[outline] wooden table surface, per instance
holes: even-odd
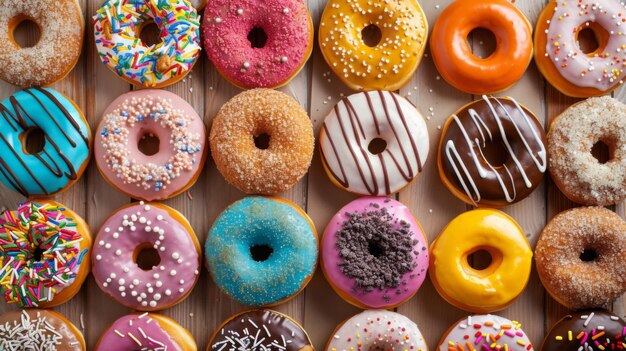
[[[440,182],[435,163],[436,149],[444,122],[457,108],[477,98],[456,90],[439,77],[428,52],[413,78],[399,93],[414,103],[427,118],[431,151],[423,171],[414,182],[395,197],[412,209],[431,242],[445,225],[458,214],[471,208],[452,196]],[[96,53],[90,19],[104,0],[80,0],[87,24],[84,51],[80,61],[70,75],[52,87],[71,97],[85,113],[93,131],[99,122],[103,109],[118,95],[134,88],[111,72],[101,63]],[[330,289],[319,268],[308,287],[291,301],[275,308],[301,322],[318,350],[322,350],[329,335],[339,322],[359,311],[343,301]],[[233,301],[221,293],[211,280],[206,270],[202,270],[200,280],[188,298],[178,305],[163,312],[190,330],[202,351],[206,348],[210,335],[224,319],[247,307]],[[241,192],[228,185],[209,158],[199,179],[189,192],[164,202],[182,212],[190,221],[201,243],[205,240],[208,230],[216,217],[227,205],[243,196]],[[351,93],[329,70],[317,47],[303,70],[282,91],[293,96],[309,113],[317,134],[325,116],[342,95]],[[83,176],[72,188],[54,198],[73,209],[85,218],[94,232],[115,209],[134,200],[111,188],[103,179],[92,162]],[[317,151],[310,172],[292,190],[280,195],[293,201],[305,209],[314,221],[320,235],[331,216],[355,196],[335,188],[325,175]],[[102,293],[90,275],[79,293],[69,302],[55,309],[69,317],[85,333],[89,351],[93,348],[101,332],[113,321],[129,311]],[[208,127],[221,105],[240,91],[221,77],[203,55],[193,70],[185,79],[167,89],[179,95],[193,105]],[[520,321],[534,344],[539,344],[548,328],[565,313],[566,309],[549,297],[534,271],[522,296],[510,307],[498,314]],[[395,309],[417,322],[430,348],[434,350],[441,335],[450,325],[467,313],[448,304],[441,298],[427,279],[414,298]],[[546,175],[544,182],[525,200],[503,209],[520,223],[533,247],[546,222],[560,211],[576,206],[564,197]],[[546,83],[532,63],[523,78],[509,90],[500,94],[512,96],[532,110],[545,125],[564,109],[576,101],[563,95]],[[420,0],[428,17],[430,28],[450,0]],[[546,0],[520,0],[515,3],[534,24]],[[10,209],[25,199],[20,195],[0,186],[0,205]],[[307,0],[316,27],[327,0]],[[475,51],[485,50],[493,42],[476,36],[470,39]],[[4,99],[20,88],[0,82],[0,99]],[[620,316],[625,316],[621,299],[611,306]],[[612,94],[626,103],[626,89],[622,88]],[[623,203],[612,208],[624,217],[625,207]],[[17,307],[0,304],[0,313]],[[28,37],[33,34],[28,32],[15,34]]]

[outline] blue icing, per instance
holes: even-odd
[[[232,204],[218,217],[210,230],[205,246],[205,253],[209,269],[217,285],[233,298],[248,305],[265,305],[275,303],[292,296],[300,290],[307,279],[313,274],[316,264],[318,251],[316,234],[309,221],[297,209],[286,203],[269,198],[259,196],[247,197]],[[266,261],[255,261],[252,257],[250,250],[254,245],[266,245],[274,249]]]
[[[71,101],[58,92],[45,88],[30,88],[17,92],[0,103],[0,175],[0,181],[6,186],[27,196],[52,194],[61,190],[78,177],[82,171],[81,167],[89,158],[90,135],[88,125],[81,119],[81,114]],[[24,131],[35,127],[41,128],[46,137],[46,141],[42,151],[32,155],[27,153],[20,138],[24,139]]]

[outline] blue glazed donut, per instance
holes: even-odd
[[[313,224],[305,212],[296,205],[286,200],[273,197],[252,196],[244,198],[230,205],[217,219],[210,230],[205,246],[205,252],[208,268],[215,282],[227,295],[244,304],[259,306],[275,305],[291,298],[304,288],[314,273],[318,255],[318,238]]]
[[[63,190],[73,184],[82,175],[90,156],[91,134],[83,115],[76,105],[61,93],[48,88],[31,88],[17,92],[6,99],[0,105],[0,181],[6,186],[28,197],[54,194]],[[31,154],[26,147],[29,134],[38,130],[44,137],[43,147]]]

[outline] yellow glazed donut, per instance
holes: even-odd
[[[500,211],[489,209],[477,209],[460,214],[448,224],[431,246],[429,274],[434,286],[442,297],[450,303],[462,309],[476,313],[488,313],[504,309],[516,299],[526,286],[531,271],[532,261],[532,251],[522,229],[511,217]],[[473,268],[468,262],[468,256],[482,249],[491,255],[491,263],[485,268],[481,270]]]
[[[428,30],[425,14],[416,0],[398,0],[394,1],[376,0],[329,0],[322,15],[319,30],[319,44],[325,60],[337,76],[350,88],[356,90],[387,90],[391,91],[399,89],[409,81],[419,64],[424,53]],[[377,32],[377,27],[381,35],[379,43],[366,42],[368,32]]]

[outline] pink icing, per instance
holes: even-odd
[[[152,311],[163,309],[182,300],[194,286],[199,274],[200,256],[193,238],[194,233],[188,231],[184,225],[173,218],[165,205],[145,203],[141,202],[121,209],[108,218],[99,231],[92,250],[93,275],[101,289],[120,303],[135,310]],[[137,265],[133,256],[136,248],[145,243],[153,245],[160,255],[160,263],[150,270],[143,270]]]
[[[333,283],[335,288],[340,290],[370,308],[387,308],[401,303],[413,296],[425,279],[429,261],[427,245],[427,241],[421,228],[408,208],[398,201],[384,197],[361,197],[344,206],[330,221],[327,227],[322,240],[321,260],[327,279]],[[335,245],[337,241],[336,233],[341,230],[344,223],[349,218],[346,214],[358,212],[364,213],[382,208],[386,208],[389,214],[397,220],[392,228],[398,230],[400,220],[408,223],[412,238],[416,241],[412,251],[413,260],[417,264],[413,270],[404,274],[402,279],[407,285],[401,285],[398,294],[395,289],[376,289],[370,292],[354,291],[355,280],[341,272],[338,264],[342,263],[342,259],[339,255],[339,251]]]
[[[140,315],[135,314],[124,316],[115,321],[102,336],[97,345],[96,351],[108,351],[112,350],[121,351],[127,351],[142,350],[159,350],[178,351],[183,350],[159,324],[156,320],[152,319],[150,314],[145,313]]]
[[[301,0],[214,0],[205,9],[202,30],[205,49],[208,57],[216,67],[227,79],[244,88],[267,87],[275,87],[286,83],[304,64],[311,52],[312,23],[305,3]],[[263,28],[268,38],[264,47],[254,49],[247,38],[252,28]]]

